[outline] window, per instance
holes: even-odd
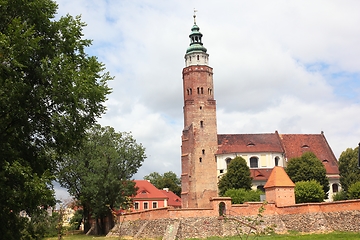
[[[202,149],[202,153],[204,156],[205,153],[205,149]]]
[[[199,55],[197,55],[197,60],[199,60]]]
[[[145,202],[143,203],[144,209],[148,209],[148,202]]]
[[[279,156],[275,157],[275,166],[278,166],[279,162],[279,157],[277,157]]]
[[[337,193],[338,191],[338,184],[334,183],[333,185],[332,183],[332,189],[333,193]]]
[[[202,162],[202,158],[200,156],[199,160],[200,164]]]
[[[134,209],[137,210],[139,209],[139,204],[140,203],[136,202],[134,204]]]
[[[265,192],[264,186],[263,185],[259,185],[258,187],[257,185],[257,189],[263,191],[261,192]]]
[[[228,166],[230,163],[232,159],[230,158],[227,158],[225,161],[228,169]]]
[[[221,175],[221,173],[224,173],[224,170],[222,169],[219,170]]]
[[[153,210],[154,209],[157,208],[157,202],[153,202],[152,205]]]
[[[258,168],[258,158],[256,157],[251,157],[250,160],[250,168]]]
[[[200,121],[200,127],[203,127],[203,121]]]

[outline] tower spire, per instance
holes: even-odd
[[[194,21],[194,25],[196,25],[196,13],[197,11],[194,7],[194,16],[193,14]]]

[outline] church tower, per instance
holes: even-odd
[[[183,208],[206,208],[210,207],[210,197],[218,197],[217,176],[217,168],[215,154],[218,148],[217,137],[216,110],[216,102],[214,98],[213,77],[213,69],[208,65],[209,57],[207,50],[203,45],[202,40],[203,35],[199,32],[200,28],[196,25],[196,16],[194,13],[194,24],[191,30],[190,39],[190,45],[187,50],[185,56],[185,67],[182,72],[183,76],[183,82],[184,104],[183,110],[184,116],[184,128],[182,136],[181,156],[182,170],[181,179],[182,187],[182,191],[181,195]]]

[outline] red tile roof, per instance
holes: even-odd
[[[162,191],[158,189],[148,181],[146,180],[134,180],[135,184],[136,182],[136,187],[138,188],[136,196],[135,195],[134,199],[167,199],[168,197]]]
[[[290,159],[294,157],[300,157],[305,152],[310,151],[314,153],[322,162],[325,167],[327,174],[332,175],[339,175],[337,160],[330,147],[323,133],[319,134],[280,134],[276,131],[275,133],[253,134],[218,134],[218,149],[217,154],[236,153],[248,153],[273,152],[284,153],[286,158]],[[260,178],[256,177],[254,172],[253,180],[260,180]]]
[[[159,190],[162,191],[166,196],[167,194],[168,200],[167,206],[168,205],[169,206],[177,207],[181,207],[181,198],[171,191],[169,190]]]
[[[277,166],[273,168],[273,169],[268,180],[265,185],[264,188],[277,187],[294,187],[295,185],[286,173],[284,169],[282,167],[278,166]]]
[[[279,135],[283,144],[284,149],[286,158],[289,159],[296,157],[299,157],[305,152],[311,151],[321,160],[326,169],[327,174],[339,174],[337,160],[328,143],[325,138],[324,134],[322,133],[320,134],[281,134]]]
[[[272,171],[271,167],[270,169],[250,169],[251,176],[253,180],[258,181],[266,181],[269,177]]]
[[[245,153],[252,152],[250,153],[263,152],[277,152],[282,153],[283,151],[281,144],[278,137],[277,133],[267,133],[263,134],[218,134],[218,149],[217,154],[232,153]]]

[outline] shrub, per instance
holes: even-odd
[[[347,199],[347,195],[345,191],[342,190],[338,192],[333,195],[333,201],[340,201],[345,200]]]
[[[348,198],[351,199],[360,199],[360,182],[358,182],[360,181],[356,182],[351,185],[350,186],[348,190]]]
[[[227,197],[231,197],[232,199],[232,203],[235,204],[241,204],[245,202],[259,202],[260,200],[260,195],[264,194],[262,191],[258,190],[248,190],[244,189],[240,188],[242,189],[230,189],[225,192],[224,196]]]
[[[311,181],[302,181],[295,183],[295,193],[296,203],[321,202],[322,202],[325,196],[325,194],[321,184],[318,182],[314,180],[309,180]]]

